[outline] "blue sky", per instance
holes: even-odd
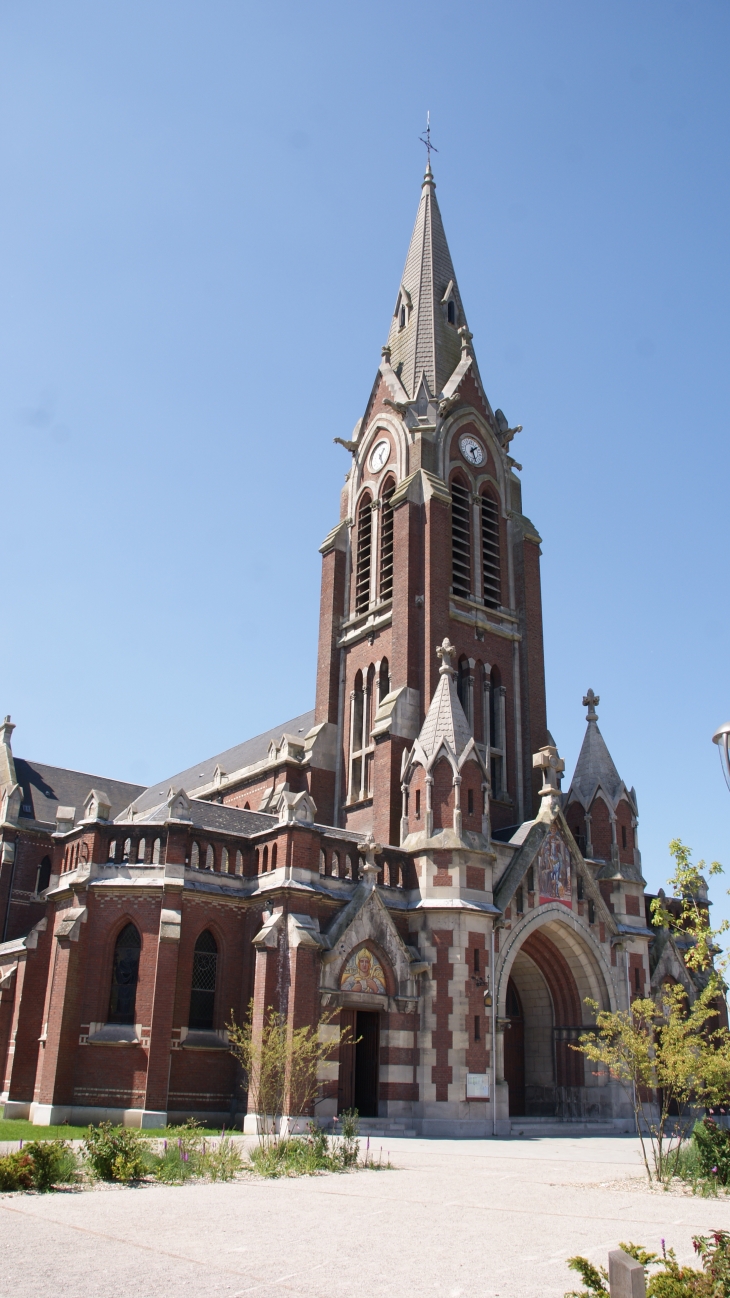
[[[525,427],[513,449],[523,466],[524,506],[544,537],[543,579],[549,723],[570,773],[584,732],[582,696],[589,685],[601,694],[600,725],[625,781],[637,787],[645,875],[653,887],[667,877],[667,840],[678,834],[702,856],[728,861],[728,796],[710,734],[729,715],[727,562],[729,6],[711,0],[578,3],[314,3],[23,2],[0,9],[0,432],[3,473],[3,634],[0,641],[0,708],[17,722],[15,750],[28,758],[150,783],[312,706],[321,540],[335,520],[348,455],[331,440],[349,435],[366,402],[387,330],[417,205],[424,158],[418,137],[431,110],[439,201],[485,385],[492,402]]]

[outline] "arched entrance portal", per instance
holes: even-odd
[[[586,995],[602,1000],[596,993],[596,971],[587,950],[581,950],[580,939],[563,925],[555,921],[529,931],[511,963],[504,1003],[504,1079],[509,1085],[509,1116],[542,1116],[566,1119],[584,1117],[594,1112],[599,1097],[595,1092],[595,1078],[586,1068],[583,1056],[573,1048],[580,1036],[581,1029],[591,1022],[591,1013],[584,1003]]]

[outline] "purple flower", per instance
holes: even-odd
[[[717,1167],[718,1166],[715,1166],[711,1169],[713,1174],[716,1174],[718,1170]]]

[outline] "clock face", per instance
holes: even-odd
[[[468,436],[463,436],[459,442],[460,449],[466,460],[471,464],[477,466],[481,465],[485,459],[485,453],[483,447],[475,438]]]
[[[390,457],[390,443],[386,440],[380,440],[376,444],[370,456],[369,464],[372,471],[377,472],[384,467]]]

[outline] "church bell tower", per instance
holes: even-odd
[[[426,817],[404,784],[413,752],[446,668],[454,688],[442,695],[463,713],[482,772],[484,803],[473,810],[474,821],[498,839],[536,813],[539,798],[531,756],[547,743],[539,558],[540,536],[522,512],[521,483],[509,447],[516,432],[499,409],[493,410],[484,390],[436,196],[430,161],[423,180],[416,220],[381,359],[365,412],[348,440],[336,438],[353,459],[341,497],[340,520],[321,545],[323,564],[315,725],[331,758],[329,771],[320,771],[317,797],[321,818],[397,847]]]

